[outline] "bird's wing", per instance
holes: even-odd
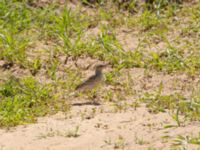
[[[89,84],[94,82],[96,78],[96,76],[94,75],[92,76],[85,81],[79,85],[77,86],[75,90],[77,90]]]

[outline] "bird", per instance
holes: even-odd
[[[93,90],[94,89],[102,82],[103,78],[102,70],[108,65],[106,64],[98,64],[97,66],[96,64],[95,70],[95,74],[91,76],[86,80],[80,84],[75,88],[76,91],[83,92],[88,92]]]

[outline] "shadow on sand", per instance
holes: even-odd
[[[78,103],[73,103],[72,106],[83,106],[90,105],[99,106],[101,104],[97,102],[76,102]]]

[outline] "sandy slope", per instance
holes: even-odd
[[[97,150],[101,149],[105,150],[120,149],[130,150],[137,149],[147,149],[151,147],[158,149],[169,149],[176,135],[191,135],[196,133],[200,128],[199,124],[188,125],[184,127],[180,127],[164,128],[165,125],[175,125],[176,123],[172,119],[168,113],[162,113],[151,115],[143,105],[135,110],[131,109],[117,113],[111,104],[106,104],[104,105],[94,106],[90,105],[80,106],[73,106],[71,112],[66,114],[60,112],[53,116],[39,118],[37,123],[25,126],[20,126],[13,128],[8,131],[1,129],[0,132],[0,149],[5,150],[48,150],[81,150],[79,149],[88,150]],[[77,127],[79,128],[77,133],[78,137],[68,137],[74,134]],[[198,149],[193,145],[187,145],[187,149]],[[161,138],[165,136],[170,136],[170,138]]]

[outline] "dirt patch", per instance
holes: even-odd
[[[111,104],[108,103],[100,106],[73,106],[69,114],[59,113],[53,116],[39,118],[37,123],[35,124],[24,126],[19,126],[8,131],[4,130],[0,130],[0,145],[3,150],[16,149],[24,149],[28,150],[35,149],[71,149],[75,150],[84,149],[93,149],[97,150],[102,149],[125,149],[130,150],[134,148],[137,149],[147,149],[152,146],[158,149],[170,149],[170,145],[173,143],[173,139],[178,135],[195,135],[199,129],[199,124],[188,125],[184,127],[180,127],[164,128],[165,125],[176,125],[176,123],[167,113],[151,114],[146,110],[145,106],[142,106],[136,110],[132,109],[129,109],[123,112],[114,113],[114,110]],[[194,149],[197,147],[191,145],[189,149]],[[170,139],[161,137],[170,137]]]

